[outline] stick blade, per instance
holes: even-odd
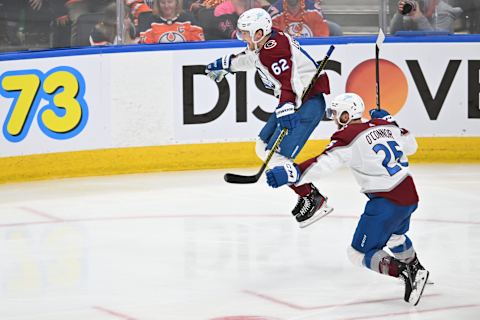
[[[230,173],[226,173],[224,176],[224,180],[228,183],[239,184],[249,184],[256,183],[259,179],[260,175],[247,176],[234,174]]]

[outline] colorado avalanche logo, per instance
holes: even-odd
[[[264,46],[265,49],[270,49],[274,48],[277,44],[275,40],[270,40],[266,42]]]
[[[306,25],[302,23],[295,22],[291,22],[287,27],[285,31],[289,34],[296,37],[313,37],[313,33],[311,29]]]
[[[186,42],[186,38],[180,33],[176,32],[166,32],[158,39],[158,43],[165,43],[182,42]]]

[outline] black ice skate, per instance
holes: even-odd
[[[425,270],[425,269],[418,259],[416,255],[413,261],[409,263],[411,265],[418,270]],[[431,285],[435,284],[434,283],[430,276],[427,281],[427,284]]]
[[[318,190],[312,185],[312,189],[309,195],[302,198],[304,204],[301,204],[300,198],[296,205],[301,205],[298,214],[294,215],[301,228],[303,228],[324,217],[333,211],[333,208],[327,206],[327,198],[320,194]],[[298,207],[296,206],[294,210]],[[294,213],[294,211],[291,212]]]
[[[292,210],[291,212],[293,216],[295,216],[300,213],[300,209],[304,206],[304,197],[300,197],[299,195],[297,202],[295,206]]]
[[[419,302],[424,290],[426,284],[427,284],[429,273],[429,271],[425,270],[416,257],[412,262],[408,264],[400,262],[399,264],[400,273],[400,277],[405,281],[405,287],[404,300],[416,306]]]

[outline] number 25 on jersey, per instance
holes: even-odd
[[[386,169],[390,176],[392,176],[399,172],[403,167],[407,167],[409,165],[408,162],[402,162],[401,159],[403,156],[403,151],[400,150],[397,141],[387,141],[387,145],[381,143],[377,144],[372,148],[375,153],[384,152],[384,158],[382,162],[382,166]],[[392,160],[392,156],[394,160],[393,162],[394,166],[389,166]]]

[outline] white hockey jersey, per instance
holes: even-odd
[[[410,175],[409,166],[407,156],[417,152],[417,143],[412,134],[387,121],[380,119],[375,119],[368,122],[348,125],[333,134],[330,143],[321,155],[306,161],[299,166],[302,173],[301,178],[297,185],[312,182],[344,165],[350,167],[363,193],[381,196],[402,205],[410,205],[418,202],[418,197],[413,180]]]
[[[276,97],[279,98],[279,104],[290,102],[294,104],[298,107],[302,104],[301,97],[305,88],[309,85],[317,69],[317,64],[314,59],[307,54],[300,46],[296,40],[292,39],[289,35],[274,29],[269,39],[262,48],[254,52],[247,49],[234,57],[232,59],[230,68],[232,72],[245,71],[256,68],[266,88],[272,89]],[[322,74],[319,78],[310,92],[308,97],[321,93],[330,94],[329,82],[326,74]]]

